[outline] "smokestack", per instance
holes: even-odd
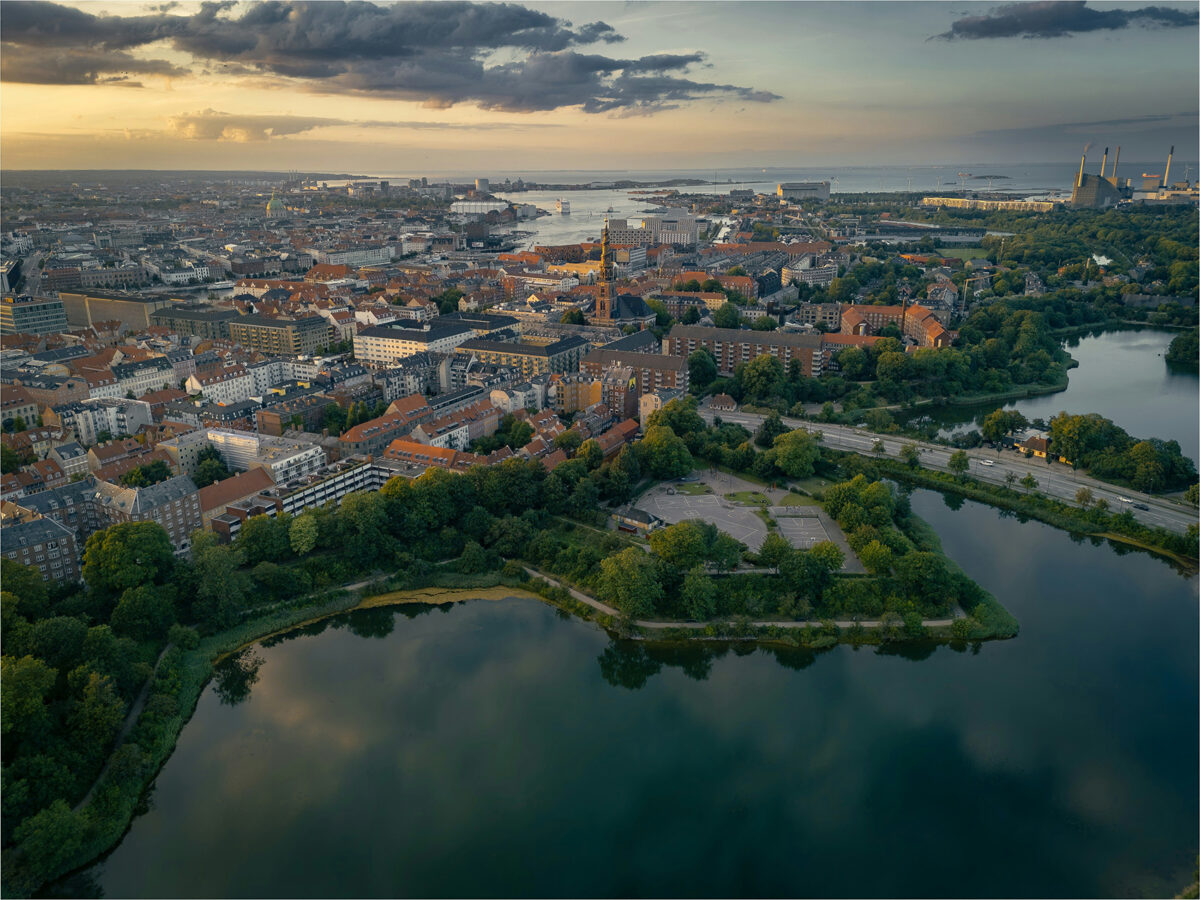
[[[1086,150],[1081,158],[1081,162],[1077,179],[1077,187],[1082,187],[1082,182],[1086,157]]]
[[[1166,167],[1163,178],[1163,187],[1165,188],[1169,186],[1169,175],[1173,153],[1173,145],[1172,145],[1169,152]]]
[[[1107,159],[1109,149],[1110,148],[1106,147],[1102,159],[1102,164],[1100,172],[1100,177],[1103,179],[1105,175]]]
[[[1118,186],[1117,177],[1117,166],[1119,162],[1120,149],[1120,145],[1117,146],[1113,165],[1110,176],[1111,181],[1114,186]]]

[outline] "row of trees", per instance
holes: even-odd
[[[1127,483],[1142,491],[1182,490],[1195,482],[1197,475],[1195,463],[1183,454],[1177,440],[1163,441],[1156,438],[1137,440],[1110,420],[1095,413],[1073,415],[1063,412],[1050,420],[1050,454],[1055,457],[1062,457],[1076,467],[1086,468],[1091,475],[1101,479]]]

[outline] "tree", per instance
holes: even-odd
[[[949,458],[948,465],[949,470],[957,476],[961,478],[968,470],[970,465],[969,458],[966,452],[962,450],[958,450],[951,454]]]
[[[796,429],[776,438],[774,442],[775,466],[786,475],[792,478],[808,478],[814,473],[816,463],[820,458],[820,434],[809,432],[804,429]]]
[[[773,411],[763,420],[753,439],[757,445],[764,448],[769,448],[773,446],[776,438],[788,431],[787,427],[783,424],[779,412]]]
[[[869,359],[865,351],[861,348],[852,346],[843,348],[835,354],[835,359],[841,372],[849,379],[857,380],[863,377],[867,372]]]
[[[111,680],[91,670],[68,718],[73,740],[93,753],[105,751],[120,728],[127,707],[114,690]]]
[[[35,736],[44,730],[49,720],[49,711],[46,705],[48,697],[55,683],[56,671],[39,658],[27,655],[20,658],[4,655],[0,660],[0,732],[6,737],[20,738],[26,736]]]
[[[142,585],[126,590],[121,596],[112,615],[111,622],[114,632],[137,640],[162,640],[177,619],[172,596],[174,592],[170,586]]]
[[[651,616],[664,596],[663,589],[654,560],[640,549],[630,547],[615,556],[610,556],[602,561],[598,584],[600,597],[626,615],[634,619]]]
[[[782,564],[794,551],[788,542],[776,532],[771,532],[766,535],[758,555],[760,564],[771,569],[778,575]]]
[[[193,613],[199,622],[213,628],[226,628],[232,624],[245,605],[246,577],[239,569],[244,560],[242,553],[230,546],[220,544],[212,532],[197,530],[192,537],[192,553],[195,584],[193,603]]]
[[[82,816],[73,812],[64,800],[58,798],[49,806],[19,825],[14,832],[14,840],[22,846],[31,877],[35,883],[43,882],[59,873],[63,866],[74,859],[82,845],[87,831],[86,823]]]
[[[886,446],[883,440],[876,439],[872,447],[872,452],[876,454],[884,454],[886,451]]]
[[[198,462],[192,478],[197,487],[204,487],[216,482],[222,481],[230,476],[230,472],[220,452],[214,447],[209,446],[200,451],[197,457]],[[334,408],[341,409],[334,404]]]
[[[738,369],[737,379],[748,399],[769,399],[778,395],[784,382],[784,372],[782,363],[776,357],[769,354],[761,354]]]
[[[708,552],[708,560],[717,571],[722,573],[734,569],[741,560],[746,546],[724,532],[719,532],[710,545]]]
[[[712,578],[707,575],[701,567],[695,567],[688,572],[684,579],[681,594],[684,608],[690,618],[696,621],[707,621],[716,613],[716,589]]]
[[[649,533],[650,547],[656,556],[667,566],[676,571],[688,570],[698,565],[705,557],[707,549],[704,531],[700,524],[694,521],[683,521]]]
[[[589,438],[581,444],[575,458],[583,459],[589,471],[599,468],[603,461],[604,455],[603,450],[599,443],[594,439]]]
[[[907,443],[900,448],[900,457],[909,467],[914,469],[919,468],[920,462],[920,450],[915,444]]]
[[[858,557],[865,567],[874,574],[885,574],[891,569],[892,561],[892,550],[875,538],[858,551]]]
[[[150,463],[132,468],[120,476],[121,484],[132,487],[144,487],[164,481],[171,477],[171,471],[164,460],[156,460]]]
[[[669,401],[666,405],[650,414],[644,423],[645,428],[657,426],[667,426],[677,435],[685,438],[689,435],[703,433],[708,426],[698,412],[698,400],[691,395]]]
[[[311,552],[316,545],[319,532],[318,524],[315,515],[303,513],[292,520],[288,533],[290,547],[295,554],[302,557]]]
[[[912,551],[900,557],[896,562],[897,574],[910,596],[928,601],[942,601],[949,597],[953,584],[953,579],[942,558],[936,554],[922,551]]]
[[[83,578],[90,588],[105,595],[114,597],[128,589],[151,583],[163,583],[174,568],[174,550],[166,531],[159,525],[149,522],[126,522],[93,533],[86,542],[82,570]]]
[[[575,429],[568,429],[554,438],[554,446],[558,449],[562,450],[570,456],[579,448],[583,441],[583,437],[579,431]]]
[[[737,329],[740,324],[740,312],[737,306],[729,302],[725,302],[713,315],[714,326],[718,328],[729,329]]]
[[[690,384],[699,389],[707,388],[716,378],[718,374],[718,369],[716,361],[712,353],[706,348],[701,348],[692,352],[688,357],[689,379]]]
[[[1081,487],[1076,491],[1075,498],[1076,503],[1083,508],[1088,508],[1092,503],[1094,499],[1093,491],[1086,487]]]
[[[644,437],[638,444],[640,461],[643,467],[655,478],[666,479],[681,477],[692,470],[693,461],[685,443],[669,426],[652,426],[646,429]]]
[[[259,515],[251,517],[244,521],[235,542],[238,549],[245,557],[246,562],[252,566],[264,561],[279,562],[287,558],[290,552],[290,522],[287,518]]]
[[[987,415],[982,422],[980,429],[984,439],[992,443],[998,443],[1007,435],[1013,431],[1028,426],[1028,421],[1020,412],[1013,410],[997,409]]]
[[[6,444],[0,444],[0,471],[4,474],[9,474],[15,472],[20,468],[21,462],[20,457],[15,450],[14,450]]]
[[[1028,490],[1037,489],[1038,483],[1032,473],[1028,473],[1020,480],[1020,484]]]

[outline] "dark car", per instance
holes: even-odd
[[[1151,508],[1149,506],[1143,503],[1132,503],[1133,508],[1141,510],[1147,511]]]

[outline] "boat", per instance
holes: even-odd
[[[560,215],[570,215],[570,201],[559,198],[556,203],[556,209]]]

